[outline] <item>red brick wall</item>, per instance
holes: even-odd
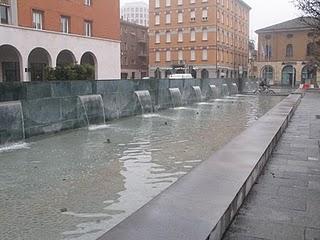
[[[84,35],[84,20],[92,21],[92,36],[96,37],[120,40],[120,23],[119,0],[92,0],[92,5],[88,6],[84,5],[84,0],[18,0],[18,25],[25,27],[32,27],[32,10],[39,10],[44,12],[43,27],[44,30],[56,31],[60,32],[60,16],[66,16],[70,17],[70,33],[75,34]]]

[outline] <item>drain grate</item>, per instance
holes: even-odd
[[[320,115],[315,115],[316,119],[320,119]]]

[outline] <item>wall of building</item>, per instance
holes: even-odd
[[[32,50],[36,48],[43,48],[49,53],[52,65],[50,67],[55,67],[58,54],[63,50],[68,50],[73,53],[75,59],[79,64],[83,53],[90,52],[95,56],[97,64],[96,65],[96,79],[120,79],[120,42],[103,39],[99,39],[73,35],[66,35],[61,33],[45,31],[39,31],[27,28],[16,27],[8,25],[0,25],[0,31],[1,35],[0,42],[0,46],[7,45],[13,46],[19,52],[20,62],[20,75],[22,80],[26,81],[30,81],[30,73],[25,71],[28,67],[28,57]],[[2,79],[2,74],[0,74],[0,82]]]
[[[121,71],[123,79],[140,79],[144,77],[148,76],[149,48],[148,45],[149,42],[148,37],[148,28],[143,26],[131,23],[125,21],[121,21]],[[123,76],[127,75],[127,77]]]
[[[149,24],[149,8],[147,3],[140,1],[136,1],[138,2],[131,2],[124,4],[121,8],[121,18],[125,21],[145,26],[148,26]]]
[[[284,67],[289,66],[293,66],[295,69],[296,85],[303,82],[302,76],[302,72],[305,66],[313,65],[312,56],[307,56],[307,44],[314,42],[314,37],[311,33],[309,28],[307,27],[303,29],[280,29],[272,31],[258,31],[258,37],[259,41],[258,50],[258,60],[257,64],[258,70],[258,76],[263,78],[263,69],[267,66],[271,66],[273,70],[273,78],[269,80],[271,84],[282,84],[282,74]],[[292,56],[288,56],[286,51],[289,44],[291,44],[293,48]],[[267,45],[271,46],[271,53],[266,50]],[[319,82],[315,76],[313,83]],[[317,76],[319,75],[319,69],[318,71]]]
[[[249,16],[249,12],[250,8],[242,1],[216,1],[212,0],[204,1],[196,0],[195,3],[185,0],[182,5],[178,5],[178,0],[172,0],[170,6],[166,6],[166,1],[160,1],[160,7],[156,7],[156,0],[151,0],[149,5],[150,11],[150,27],[149,31],[150,43],[150,73],[154,74],[153,69],[160,68],[160,70],[170,69],[173,64],[178,62],[178,51],[183,50],[183,61],[186,65],[191,66],[197,71],[206,67],[213,70],[209,73],[210,77],[215,77],[216,70],[227,71],[238,71],[240,66],[246,70],[248,63]],[[183,42],[178,42],[178,30],[183,30]],[[195,41],[191,41],[190,34],[192,28],[196,31]],[[190,10],[195,10],[196,19],[191,21],[190,16]],[[178,23],[178,12],[182,12],[184,22]],[[166,42],[166,33],[169,29],[171,37],[171,42]],[[203,29],[207,29],[208,33],[207,40],[203,39]],[[202,13],[203,9],[207,9],[208,14],[206,18],[202,18]],[[191,61],[191,49],[195,49],[195,59]],[[207,59],[202,58],[203,48],[207,51]],[[166,23],[166,14],[170,14],[171,18],[170,23]],[[160,16],[160,24],[155,23],[156,14]],[[160,33],[160,43],[156,43],[156,34]],[[170,51],[171,55],[171,59],[166,59],[166,51]],[[160,61],[156,61],[156,52],[159,51],[160,57]]]
[[[30,0],[26,1],[22,0],[18,2],[18,25],[25,27],[32,27],[32,11],[35,10],[42,11],[44,15],[43,24],[44,22],[44,30],[55,31],[60,32],[60,17],[65,16],[70,17],[70,33],[75,34],[84,35],[84,20],[92,21],[92,34],[94,37],[105,38],[116,40],[120,40],[120,25],[119,21],[120,17],[119,0],[109,0],[105,1],[97,0],[91,0],[92,4],[91,6],[87,6],[84,4],[84,0],[60,1],[54,0]]]

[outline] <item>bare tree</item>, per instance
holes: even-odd
[[[313,28],[316,34],[319,35],[320,35],[320,0],[294,0],[295,5],[298,9],[302,11],[303,15],[302,21],[303,21],[308,25]]]
[[[302,11],[303,15],[301,19],[306,25],[310,26],[313,30],[314,37],[314,41],[312,46],[310,46],[310,55],[314,56],[316,62],[320,63],[320,0],[294,0],[294,3],[297,8]]]

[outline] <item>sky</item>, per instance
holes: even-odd
[[[279,23],[288,20],[298,17],[301,15],[297,9],[293,6],[292,0],[244,0],[247,4],[251,6],[252,8],[250,15],[250,38],[257,41],[257,35],[253,32],[259,29]],[[120,0],[121,5],[128,2],[143,1],[148,2],[148,0]]]

